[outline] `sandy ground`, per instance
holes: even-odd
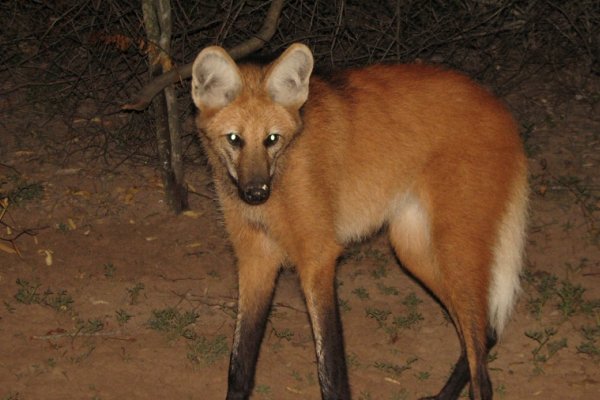
[[[126,163],[117,167],[89,160],[80,153],[64,159],[48,155],[42,137],[61,137],[61,125],[49,125],[43,134],[20,130],[18,121],[5,117],[0,125],[0,193],[21,193],[20,201],[9,204],[2,218],[0,238],[13,238],[19,254],[11,253],[11,242],[0,241],[0,399],[224,399],[237,295],[234,260],[214,202],[210,197],[210,179],[203,167],[187,165],[187,180],[200,195],[190,196],[192,213],[175,217],[165,208],[159,175],[153,167]],[[597,77],[582,85],[540,79],[505,97],[521,123],[531,167],[531,217],[523,291],[514,316],[488,361],[497,399],[597,399],[600,392],[600,175],[600,103]],[[412,399],[436,393],[444,383],[459,352],[455,331],[433,299],[399,268],[383,236],[350,248],[338,268],[339,290],[353,398],[360,399]],[[305,308],[293,270],[282,272],[259,361],[254,399],[315,399],[319,397],[313,342]]]

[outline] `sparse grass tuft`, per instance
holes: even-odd
[[[116,267],[111,263],[107,263],[103,265],[104,275],[107,278],[113,278],[115,275],[116,271]]]
[[[349,369],[354,369],[358,368],[361,364],[356,353],[352,352],[351,353],[347,353],[346,356],[347,364]]]
[[[410,292],[401,303],[405,305],[406,306],[411,310],[415,309],[418,305],[419,305],[424,302],[419,298],[417,296],[414,292]]]
[[[273,331],[276,337],[280,339],[284,339],[288,341],[291,341],[294,335],[294,334],[290,329],[286,328],[282,330],[278,330],[274,328],[273,327]]]
[[[392,393],[390,400],[408,400],[410,397],[408,392],[406,389],[402,389],[402,390]]]
[[[48,289],[44,294],[44,304],[58,311],[67,311],[71,310],[73,305],[74,301],[70,294],[67,293],[67,291],[63,290],[58,293],[53,293]]]
[[[388,272],[386,265],[387,263],[385,264],[380,264],[376,265],[375,269],[371,272],[371,276],[376,279],[380,279],[386,277]]]
[[[391,311],[387,310],[378,309],[373,307],[369,307],[366,309],[366,313],[367,317],[373,319],[377,321],[380,327],[384,325],[384,321],[386,321],[388,317],[391,313]]]
[[[77,318],[76,324],[78,333],[91,334],[99,332],[104,329],[104,322],[99,319],[93,319],[85,321]]]
[[[581,285],[575,284],[568,280],[564,280],[560,281],[556,275],[545,272],[541,272],[534,274],[530,272],[526,272],[524,279],[535,291],[536,295],[530,296],[527,303],[529,311],[538,319],[540,319],[544,308],[547,304],[552,303],[560,310],[564,318],[568,318],[581,312],[586,313],[593,313],[593,309],[600,308],[600,300],[585,301],[583,297],[585,290]]]
[[[386,286],[381,282],[377,282],[377,287],[380,292],[381,293],[385,295],[392,295],[396,296],[399,295],[399,290],[395,287],[390,286]]]
[[[28,281],[18,278],[16,281],[18,288],[17,292],[14,296],[17,302],[28,305],[35,304],[45,305],[58,311],[71,311],[74,301],[70,294],[65,289],[55,294],[50,288],[40,294],[40,290],[41,284],[37,283],[31,283]]]
[[[538,331],[526,331],[525,335],[529,338],[537,342],[538,346],[532,350],[533,359],[535,366],[534,372],[539,373],[543,372],[542,364],[547,362],[551,358],[560,350],[567,347],[567,339],[563,338],[558,340],[551,340],[558,332],[556,328],[551,327]]]
[[[407,315],[401,315],[394,318],[393,324],[399,328],[406,329],[412,328],[414,326],[424,319],[421,313],[415,310],[411,310]]]
[[[600,359],[600,346],[597,341],[600,341],[600,322],[597,322],[595,326],[585,326],[581,327],[580,333],[585,339],[577,348],[577,352],[590,356],[595,359]]]
[[[362,287],[355,288],[357,289],[352,290],[352,293],[356,295],[359,299],[364,300],[366,300],[370,298],[370,296],[366,288]]]
[[[582,305],[584,304],[583,297],[585,290],[581,285],[575,285],[569,281],[562,281],[560,286],[556,292],[560,299],[558,306],[564,316],[569,317],[575,314],[582,309]]]
[[[20,303],[29,305],[30,304],[39,304],[41,300],[41,295],[37,292],[41,285],[37,283],[31,283],[28,281],[19,278],[15,281],[19,288],[17,292],[13,297]]]
[[[407,370],[411,369],[411,364],[419,360],[417,357],[413,357],[408,359],[403,365],[393,363],[378,361],[373,364],[374,367],[386,373],[398,376]]]
[[[138,282],[132,287],[127,289],[128,294],[130,298],[129,304],[132,305],[138,304],[139,298],[141,294],[141,293],[145,288],[144,284]]]
[[[351,311],[352,308],[347,300],[342,299],[338,299],[338,305],[341,312],[347,312]]]
[[[263,384],[258,384],[255,389],[255,392],[259,394],[266,395],[272,394],[271,393],[271,388],[269,385]]]
[[[422,302],[422,300],[418,298],[414,292],[411,292],[404,298],[402,302],[407,308],[407,313],[403,315],[399,315],[394,317],[391,325],[386,326],[385,328],[392,341],[395,341],[398,335],[399,329],[409,329],[414,327],[421,321],[425,319],[417,309]]]
[[[119,326],[122,326],[126,324],[132,317],[132,315],[131,315],[124,310],[120,309],[116,311],[116,313],[115,317]]]
[[[194,331],[188,327],[190,325],[196,322],[198,315],[195,311],[188,311],[182,312],[172,307],[160,310],[153,310],[151,318],[148,321],[149,328],[153,329],[166,334],[171,339],[175,339],[178,337],[183,337],[187,339],[195,339],[196,335]]]
[[[201,364],[205,366],[211,365],[219,359],[226,356],[229,352],[226,336],[220,335],[211,340],[210,340],[203,336],[196,336],[188,345],[188,351],[187,358],[192,362],[196,364]]]
[[[418,381],[425,381],[429,379],[431,375],[430,376],[430,372],[424,371],[420,371],[415,375]]]

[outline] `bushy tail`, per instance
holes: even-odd
[[[492,268],[492,277],[489,296],[489,321],[491,326],[496,332],[499,337],[509,319],[520,290],[520,276],[523,263],[526,223],[528,211],[528,189],[527,180],[524,176],[516,184],[511,198],[500,225],[498,238],[494,251],[494,262]]]

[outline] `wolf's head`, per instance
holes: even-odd
[[[237,65],[223,48],[214,46],[206,48],[199,53],[193,65],[192,80],[192,99],[200,111],[198,123],[212,163],[221,163],[237,187],[240,197],[248,204],[255,205],[264,203],[270,195],[272,177],[279,157],[301,127],[299,110],[308,98],[309,80],[313,66],[312,52],[305,45],[293,44],[278,58],[268,66],[246,65]]]

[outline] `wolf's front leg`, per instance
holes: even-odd
[[[238,259],[239,287],[238,311],[229,368],[227,400],[235,400],[248,399],[251,393],[254,381],[255,370],[260,346],[264,333],[278,272],[283,260],[282,254],[263,233],[254,231],[250,234],[245,233],[233,242]]]
[[[317,357],[318,373],[321,389],[322,400],[350,400],[350,393],[345,358],[342,328],[340,319],[335,287],[335,267],[337,255],[331,257],[322,264],[310,266],[303,266],[300,271],[302,285],[311,321]]]

